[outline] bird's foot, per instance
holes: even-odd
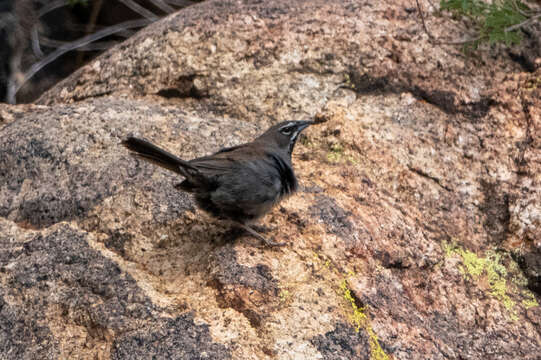
[[[263,236],[250,227],[244,224],[240,223],[238,223],[239,226],[246,231],[269,246],[283,246],[287,244],[284,242],[276,242],[268,239]]]

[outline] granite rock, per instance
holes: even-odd
[[[208,1],[185,9],[153,24],[88,64],[42,96],[37,105],[0,106],[0,353],[6,358],[83,358],[386,359],[479,359],[536,359],[541,351],[540,265],[541,237],[541,69],[526,73],[506,52],[495,49],[466,58],[457,47],[431,44],[410,1],[367,2],[349,1]],[[129,134],[140,135],[187,159],[250,140],[276,121],[316,117],[327,121],[306,130],[292,156],[301,189],[260,221],[275,240],[288,242],[286,247],[266,248],[247,235],[232,234],[228,226],[199,212],[189,196],[174,189],[179,177],[133,158],[118,143]],[[428,2],[421,1],[434,36],[461,35],[448,17],[434,17]]]

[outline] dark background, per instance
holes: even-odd
[[[46,90],[103,51],[132,35],[143,26],[183,7],[191,5],[195,1],[181,0],[0,0],[0,102],[17,103],[26,103],[34,101]],[[92,41],[85,45],[80,44],[80,39],[114,29],[122,29],[114,34]],[[57,57],[64,47],[78,47]],[[30,69],[42,68],[30,77]],[[22,84],[21,88],[15,93],[16,87]]]

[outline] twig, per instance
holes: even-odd
[[[531,16],[530,15],[521,10],[519,6],[518,5],[516,0],[513,0],[512,3],[514,9],[523,16],[527,18]]]
[[[504,29],[505,34],[506,33],[512,31],[513,31],[527,25],[535,20],[539,18],[541,18],[541,14],[536,14],[532,16],[525,20],[520,23],[510,26]]]
[[[186,7],[197,3],[197,2],[189,0],[166,0],[167,3],[180,7]]]
[[[39,45],[39,33],[38,29],[39,23],[39,18],[54,10],[67,5],[67,0],[56,0],[49,2],[40,8],[37,15],[38,20],[32,27],[31,32],[32,48],[35,54],[38,58],[42,58],[44,55]]]
[[[72,23],[66,23],[65,26],[69,29],[67,30],[74,31],[85,32],[87,27],[84,25]],[[127,38],[128,38],[133,35],[133,30],[123,30],[115,34],[115,36],[121,36]],[[96,25],[94,29],[98,31],[107,28],[107,26],[104,26]]]
[[[167,4],[162,0],[147,0],[150,2],[155,6],[164,12],[168,14],[175,12],[175,9],[170,6]]]
[[[96,0],[93,4],[93,6],[90,17],[89,21],[86,28],[86,32],[85,36],[93,32],[96,24],[97,18],[101,9],[103,0]]]
[[[85,33],[83,34],[88,35],[92,33],[93,33],[97,19],[99,13],[101,9],[103,0],[97,0],[93,2],[93,4],[89,20],[86,26]],[[78,53],[75,63],[77,68],[80,67],[81,64],[83,60],[83,53]]]
[[[116,33],[115,36],[119,36],[124,38],[126,39],[132,36],[136,31],[131,30],[127,29],[126,30],[122,30]]]
[[[462,40],[450,41],[438,41],[434,44],[443,45],[462,45],[480,40],[484,37],[480,35],[480,36],[475,37]]]
[[[118,0],[125,5],[133,11],[150,20],[155,21],[159,18],[157,15],[132,0]]]
[[[153,21],[146,19],[141,19],[137,20],[128,21],[114,25],[94,33],[72,42],[68,43],[49,54],[42,60],[34,64],[24,73],[23,78],[14,88],[13,98],[24,84],[46,65],[52,62],[65,53],[91,43],[97,40],[111,35],[117,32],[125,30],[125,29],[141,27],[149,24]]]
[[[419,0],[416,0],[416,2],[418,10],[422,23],[424,30],[429,37],[430,41],[437,45],[462,45],[480,40],[484,37],[481,35],[472,38],[468,38],[463,40],[449,41],[444,41],[436,39],[430,32],[427,27],[426,24],[423,12],[420,5]]]
[[[41,58],[44,56],[43,52],[42,52],[40,47],[38,31],[37,26],[33,26],[31,30],[31,43],[33,51],[36,57]]]
[[[428,35],[431,40],[435,40],[434,36],[431,34],[426,25],[424,16],[419,0],[416,0],[416,2],[418,10],[422,23],[425,33]]]
[[[416,2],[418,10],[422,23],[425,32],[429,37],[430,41],[438,45],[460,45],[480,40],[482,37],[480,36],[472,38],[462,40],[454,41],[442,41],[435,38],[428,29],[425,20],[423,12],[419,2],[419,0],[416,0]]]
[[[49,12],[61,7],[68,5],[66,0],[55,0],[53,1],[48,3],[39,9],[38,14],[38,18],[43,16]]]
[[[117,41],[105,41],[101,42],[94,42],[77,48],[78,51],[89,51],[106,50],[118,43]],[[59,48],[68,45],[70,42],[61,41],[53,39],[48,38],[40,35],[39,39],[41,44],[46,47],[55,48]]]

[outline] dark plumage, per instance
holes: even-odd
[[[234,221],[253,235],[272,245],[278,245],[269,241],[250,228],[247,224],[266,214],[280,200],[296,191],[297,183],[292,166],[291,155],[299,133],[314,122],[308,121],[288,121],[273,126],[252,142],[220,150],[214,154],[186,161],[179,158],[143,139],[131,137],[123,141],[123,145],[140,157],[186,177],[176,188],[194,194],[198,207],[216,217]]]

